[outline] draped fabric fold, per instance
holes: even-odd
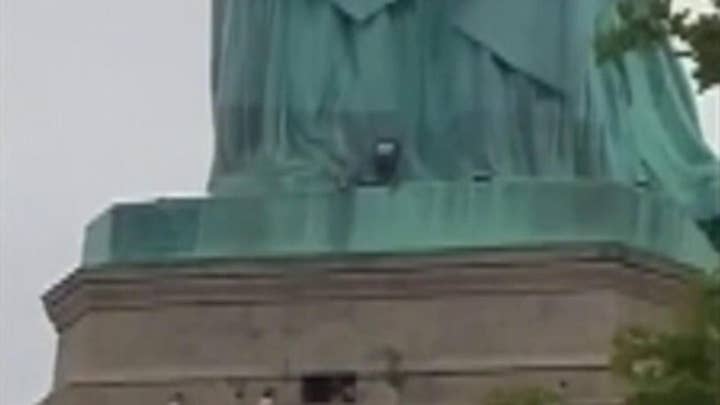
[[[720,213],[720,164],[703,142],[687,81],[669,49],[663,47],[630,54],[612,63],[597,64],[593,50],[594,36],[618,22],[609,0],[214,0],[212,85],[216,128],[216,152],[209,190],[216,194],[235,194],[331,188],[372,177],[372,146],[381,139],[394,138],[404,147],[398,176],[408,180],[466,181],[479,172],[502,178],[608,180],[629,185],[648,180],[655,191],[665,194],[700,218]]]
[[[354,0],[331,0],[337,7],[359,22],[364,22],[369,18],[382,11],[387,6],[395,2],[397,0],[364,0],[360,1]]]

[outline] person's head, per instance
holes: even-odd
[[[175,392],[170,398],[168,402],[168,405],[182,405],[184,402],[185,398],[183,394],[179,392]]]
[[[355,403],[356,401],[356,394],[355,387],[351,385],[347,385],[343,387],[341,394],[341,398],[342,402],[347,403]]]
[[[275,390],[273,388],[269,387],[263,391],[263,395],[261,395],[265,398],[271,399],[274,398],[275,394]]]

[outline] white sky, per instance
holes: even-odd
[[[130,199],[136,200],[181,193],[202,193],[209,166],[212,139],[208,87],[208,0],[0,0],[0,236],[0,405],[24,405],[37,402],[48,391],[53,364],[55,335],[41,308],[40,295],[78,264],[84,224],[115,201]],[[716,92],[702,103],[701,109],[709,137],[720,151],[720,95]]]

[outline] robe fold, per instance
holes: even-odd
[[[614,62],[597,63],[593,46],[595,37],[618,22],[611,0],[214,0],[213,49],[213,94],[216,130],[216,150],[209,190],[222,194],[331,187],[372,177],[372,147],[379,139],[394,138],[403,145],[400,179],[462,181],[479,172],[489,172],[499,178],[592,179],[630,184],[646,181],[700,218],[720,213],[720,166],[703,141],[687,80],[667,46],[631,53]]]

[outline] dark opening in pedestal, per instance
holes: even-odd
[[[304,404],[350,403],[356,403],[356,388],[357,376],[353,373],[337,373],[333,374],[315,374],[302,377],[302,400]]]

